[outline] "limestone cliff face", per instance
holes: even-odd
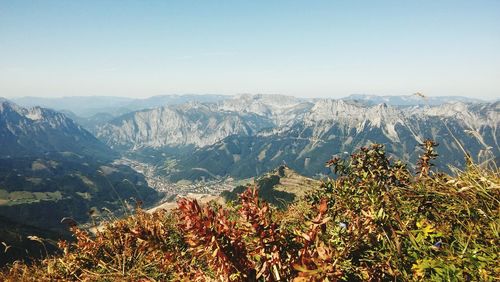
[[[499,145],[500,103],[481,103],[457,102],[434,105],[393,106],[383,103],[373,104],[350,100],[318,99],[305,99],[276,95],[239,95],[220,101],[209,103],[190,103],[129,113],[97,128],[96,135],[107,144],[127,150],[168,146],[190,145],[196,148],[192,155],[181,155],[170,173],[174,179],[195,178],[203,171],[208,171],[207,177],[215,175],[253,176],[272,168],[285,161],[300,172],[311,175],[322,171],[324,162],[333,154],[348,152],[371,143],[381,143],[386,145],[389,153],[410,162],[419,157],[418,144],[430,137],[441,144],[438,151],[443,156],[439,159],[444,163],[459,166],[463,163],[464,148],[479,161],[498,158],[500,154]]]
[[[96,136],[111,146],[129,149],[136,149],[148,147],[156,148],[166,146],[191,145],[202,147],[212,145],[232,135],[245,136],[284,136],[288,134],[303,136],[317,140],[330,140],[339,134],[354,138],[376,131],[380,139],[386,139],[390,142],[398,142],[409,139],[419,142],[426,138],[438,137],[437,133],[447,131],[448,123],[455,124],[481,142],[493,147],[498,147],[496,128],[500,122],[499,111],[499,103],[471,103],[457,102],[435,106],[422,105],[403,107],[391,106],[386,104],[368,105],[348,100],[318,99],[309,100],[277,95],[239,95],[218,102],[208,103],[191,102],[186,104],[157,108],[130,113],[99,126],[95,130]],[[303,132],[293,133],[298,128],[302,128]],[[484,135],[490,135],[487,143]],[[460,137],[468,134],[461,132]]]
[[[195,145],[200,147],[212,144],[228,136],[233,135],[247,136],[255,134],[263,128],[273,126],[272,122],[268,118],[251,113],[241,113],[224,111],[199,103],[190,103],[175,107],[162,107],[128,114],[96,128],[96,136],[112,147],[122,147],[133,149],[148,147],[155,147],[185,145]]]

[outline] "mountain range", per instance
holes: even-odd
[[[84,224],[104,210],[121,213],[136,199],[149,204],[157,202],[162,195],[150,188],[142,169],[134,169],[117,160],[123,156],[141,163],[160,178],[170,183],[191,183],[195,181],[223,181],[227,178],[244,179],[260,176],[283,165],[307,177],[320,178],[332,172],[324,165],[333,155],[347,156],[357,148],[374,143],[384,144],[390,156],[415,164],[421,152],[419,145],[426,139],[433,139],[441,145],[436,150],[441,156],[436,162],[436,166],[445,171],[451,171],[451,166],[463,168],[465,154],[469,154],[477,163],[499,163],[499,144],[500,102],[487,102],[458,97],[427,98],[413,95],[398,97],[352,96],[342,99],[311,99],[277,95],[256,95],[244,94],[232,96],[212,95],[175,95],[138,99],[107,97],[27,98],[15,99],[22,105],[0,98],[0,227],[1,240],[14,247],[11,259],[25,256],[23,249],[35,250],[37,245],[27,240],[27,236],[37,235],[55,239],[68,229],[60,222],[63,217]],[[287,196],[286,189],[279,193]]]
[[[11,99],[17,104],[26,107],[38,106],[53,109],[59,111],[70,112],[80,118],[89,118],[93,116],[105,113],[113,116],[117,116],[128,112],[168,105],[177,105],[192,101],[207,102],[219,101],[227,96],[210,94],[204,95],[193,95],[187,94],[185,95],[162,95],[139,99],[123,97],[103,96],[79,96],[57,97],[50,98],[42,97],[23,97]]]
[[[123,153],[156,152],[165,156],[161,161],[169,160],[169,166],[163,169],[164,173],[174,181],[185,179],[191,180],[223,177],[229,175],[233,177],[242,178],[259,175],[285,162],[292,168],[308,176],[327,173],[323,166],[324,162],[333,155],[352,151],[356,148],[373,143],[385,144],[389,152],[397,157],[414,163],[419,155],[418,145],[428,138],[436,140],[441,145],[438,150],[444,157],[440,159],[442,169],[448,170],[447,164],[461,167],[466,151],[479,162],[499,157],[499,138],[497,130],[500,120],[500,103],[474,103],[456,102],[437,105],[393,106],[383,103],[374,105],[356,100],[305,99],[276,95],[239,95],[219,101],[206,103],[192,102],[133,112],[117,117],[106,123],[96,126],[91,130],[100,140]]]
[[[30,107],[37,106],[52,109],[63,113],[87,129],[91,129],[99,124],[103,124],[121,115],[132,112],[166,106],[178,105],[190,102],[210,103],[229,100],[235,100],[232,98],[246,96],[248,100],[257,97],[268,97],[267,100],[272,103],[273,97],[287,97],[282,95],[238,95],[232,96],[212,94],[202,95],[184,94],[182,95],[164,95],[154,96],[147,98],[136,98],[105,96],[78,96],[56,97],[47,98],[45,97],[25,97],[13,98],[12,102],[24,107]],[[461,102],[468,103],[481,103],[486,101],[478,99],[456,96],[423,97],[418,95],[394,96],[383,96],[359,94],[354,94],[340,99],[351,101],[355,101],[361,104],[372,105],[383,103],[394,106],[439,105],[447,103]],[[306,101],[314,102],[316,99],[306,98],[298,100]],[[244,111],[245,103],[238,106]],[[288,97],[287,99],[297,100],[299,99],[293,97]]]
[[[352,94],[342,99],[347,100],[351,100],[366,103],[370,105],[374,105],[382,103],[395,106],[416,106],[418,105],[423,106],[427,105],[432,106],[442,105],[442,104],[458,102],[469,103],[483,103],[487,101],[481,99],[458,96],[426,96],[420,93],[416,93],[412,95],[394,96],[385,96],[362,94]]]
[[[121,154],[138,158],[142,161],[155,165],[172,180],[210,178],[255,176],[285,162],[301,173],[311,176],[327,173],[322,164],[332,155],[351,151],[356,148],[375,142],[385,144],[392,155],[405,160],[415,161],[419,154],[418,145],[429,137],[442,144],[438,149],[445,158],[441,158],[442,162],[460,167],[466,151],[478,161],[497,159],[499,154],[498,144],[499,102],[486,102],[476,99],[452,96],[440,97],[426,97],[422,95],[392,96],[352,95],[342,99],[313,99],[276,95],[259,95],[243,94],[233,96],[211,95],[175,95],[157,96],[146,99],[136,99],[113,97],[83,97],[16,99],[26,104],[40,103],[57,107],[68,117],[92,133],[82,134],[82,138],[98,138],[101,142],[96,144],[109,155]],[[28,115],[34,117],[45,110],[35,106]],[[55,137],[63,146],[69,142],[65,138]],[[8,142],[15,152],[19,142]],[[90,117],[82,115],[82,111],[90,111],[94,114]],[[32,140],[50,140],[41,136]],[[41,147],[47,150],[47,146],[41,144],[32,148]],[[76,108],[80,109],[80,116],[74,113]],[[29,139],[18,134],[21,141]],[[52,112],[61,118],[63,114]],[[88,146],[84,150],[94,150]]]

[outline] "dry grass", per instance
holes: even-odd
[[[370,148],[363,148],[347,160],[333,159],[329,163],[340,176],[335,180],[328,180],[282,212],[259,200],[256,189],[248,189],[241,195],[239,204],[224,207],[212,202],[202,205],[195,200],[182,199],[178,204],[178,209],[169,212],[157,211],[151,214],[139,210],[132,216],[107,223],[103,229],[95,234],[73,227],[76,242],[59,242],[64,255],[47,258],[30,266],[20,263],[14,263],[0,273],[0,281],[39,281],[62,280],[105,281],[218,281],[222,280],[245,281],[321,281],[497,281],[500,277],[499,255],[500,251],[500,171],[495,168],[486,169],[473,164],[455,177],[433,172],[431,162],[434,155],[424,155],[419,164],[420,170],[415,177],[403,164],[388,160],[381,146],[374,145]]]

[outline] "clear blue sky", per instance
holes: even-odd
[[[430,96],[449,95],[473,96],[491,99],[500,97],[500,1],[455,1],[437,0],[357,1],[353,0],[333,1],[275,1],[271,0],[195,1],[184,0],[172,1],[89,1],[42,1],[0,0],[0,97],[36,96],[106,95],[143,97],[162,94],[203,93],[233,94],[238,93],[278,93],[306,97],[340,97],[355,93],[387,95],[410,94],[419,91]]]

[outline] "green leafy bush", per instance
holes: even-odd
[[[149,214],[139,210],[135,215],[109,223],[95,234],[74,227],[75,243],[60,242],[64,255],[47,258],[31,266],[15,263],[0,273],[0,280],[12,281],[27,280],[136,280],[146,281],[169,280],[212,281],[469,281],[496,281],[499,277],[500,181],[498,168],[488,169],[469,163],[467,170],[451,176],[432,171],[432,162],[437,156],[434,142],[426,141],[423,145],[424,151],[417,165],[418,171],[413,174],[405,164],[387,157],[382,145],[374,145],[359,150],[346,159],[334,158],[326,163],[338,176],[334,179],[328,179],[317,189],[282,210],[270,205],[258,197],[258,189],[250,187],[243,191],[235,205],[223,206],[213,203],[202,206],[195,200],[181,198],[175,211]]]

